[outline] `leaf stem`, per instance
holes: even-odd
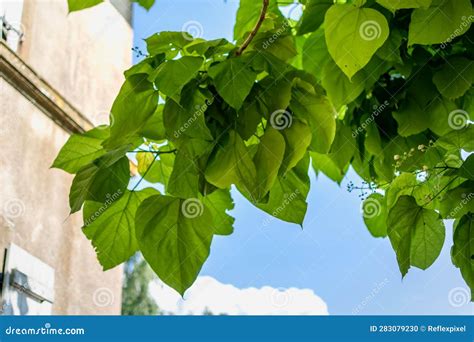
[[[237,56],[240,56],[249,45],[257,33],[261,26],[266,16],[266,14],[269,4],[269,0],[263,0],[263,5],[260,14],[259,18],[255,26],[241,46],[239,48],[236,53]]]
[[[136,189],[143,180],[151,168],[153,164],[156,160],[159,155],[160,154],[155,154],[153,161],[150,164],[147,169],[142,176],[135,186],[133,187],[132,192],[136,190]]]
[[[178,150],[176,149],[175,149],[167,151],[153,151],[143,150],[141,149],[137,151],[131,151],[127,153],[152,153],[157,155],[164,154],[174,153]]]
[[[435,199],[447,188],[456,180],[458,179],[458,176],[456,176],[448,182],[435,196],[421,206],[424,207],[430,203]]]

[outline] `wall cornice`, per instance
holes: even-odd
[[[92,123],[66,100],[60,93],[51,86],[42,78],[13,51],[9,48],[3,40],[0,40],[0,77],[2,77],[49,117],[65,130],[70,133],[80,133],[90,129],[93,127]],[[7,115],[7,113],[2,113],[2,115]]]

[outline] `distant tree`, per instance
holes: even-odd
[[[131,258],[125,265],[125,275],[122,298],[122,315],[156,315],[160,313],[159,309],[156,303],[149,293],[149,282],[153,279],[154,275],[147,263],[142,259],[141,255],[137,255]]]
[[[206,306],[202,314],[202,315],[207,316],[212,316],[214,315],[212,311]]]

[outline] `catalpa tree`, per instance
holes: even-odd
[[[436,260],[446,239],[445,219],[454,219],[452,262],[460,271],[468,286],[474,291],[474,156],[474,127],[472,123],[474,108],[474,39],[472,2],[468,0],[301,0],[303,11],[298,22],[287,18],[281,12],[282,2],[271,0],[241,0],[235,24],[233,43],[223,39],[208,40],[192,37],[188,32],[160,32],[146,39],[147,57],[125,72],[125,81],[111,109],[110,124],[71,136],[52,165],[75,175],[69,197],[72,214],[83,208],[85,235],[91,240],[103,269],[115,267],[139,251],[161,279],[182,294],[191,286],[208,256],[213,236],[232,234],[234,219],[228,213],[234,206],[230,191],[232,185],[256,207],[281,220],[302,225],[306,213],[309,188],[309,167],[339,183],[351,166],[371,190],[362,205],[364,221],[373,237],[388,237],[395,252],[401,274],[405,277],[411,266],[426,270]],[[98,4],[100,0],[68,0],[71,11]],[[136,160],[140,180],[131,181],[130,159]],[[154,2],[143,0],[139,4],[149,8]],[[143,189],[143,184],[157,185]]]

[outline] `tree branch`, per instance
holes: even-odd
[[[266,14],[269,4],[269,0],[263,0],[263,5],[260,14],[259,18],[255,26],[241,46],[239,48],[236,53],[237,56],[240,56],[249,45],[257,33],[261,26],[266,16]]]

